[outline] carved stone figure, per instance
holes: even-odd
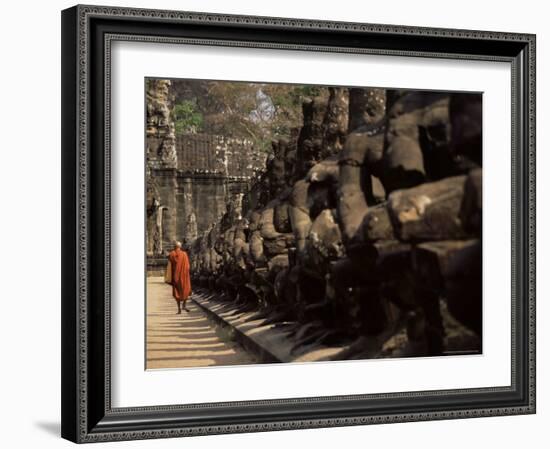
[[[323,94],[303,102],[303,125],[291,135],[272,140],[272,153],[239,199],[228,190],[226,210],[206,232],[199,232],[192,247],[193,276],[203,285],[222,293],[231,301],[252,305],[267,316],[275,311],[296,324],[302,342],[324,341],[336,334],[361,341],[368,356],[442,355],[447,350],[462,350],[480,345],[481,319],[481,235],[482,223],[481,96],[467,94],[330,87]],[[316,327],[319,334],[301,335]],[[224,152],[227,165],[234,153]]]
[[[330,87],[326,113],[322,124],[323,134],[322,148],[320,154],[321,160],[339,153],[342,149],[348,130],[349,98],[349,90],[345,88]]]

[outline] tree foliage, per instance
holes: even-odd
[[[191,133],[197,133],[202,131],[203,122],[204,122],[203,114],[198,110],[196,102],[189,100],[184,100],[175,104],[172,111],[175,127],[176,134]]]
[[[305,98],[321,94],[328,89],[317,86],[219,81],[173,80],[172,87],[175,98],[174,116],[176,120],[176,132],[202,132],[252,140],[259,150],[269,151],[271,147],[271,140],[283,136],[288,136],[293,128],[300,127],[302,123],[302,103]]]

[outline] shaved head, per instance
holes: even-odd
[[[177,248],[181,248],[182,246],[181,242],[179,241],[175,241],[174,243],[174,247]]]

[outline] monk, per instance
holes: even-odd
[[[183,250],[180,242],[175,242],[173,250],[169,254],[168,258],[171,264],[172,276],[172,294],[177,303],[178,310],[177,314],[181,314],[182,306],[185,311],[189,311],[185,306],[188,298],[191,294],[190,267],[189,259],[187,253]]]

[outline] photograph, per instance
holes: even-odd
[[[146,194],[144,208],[145,370],[277,363],[300,363],[419,357],[469,357],[483,355],[482,238],[483,94],[479,92],[402,89],[398,87],[347,86],[147,77],[144,81],[144,170]]]

